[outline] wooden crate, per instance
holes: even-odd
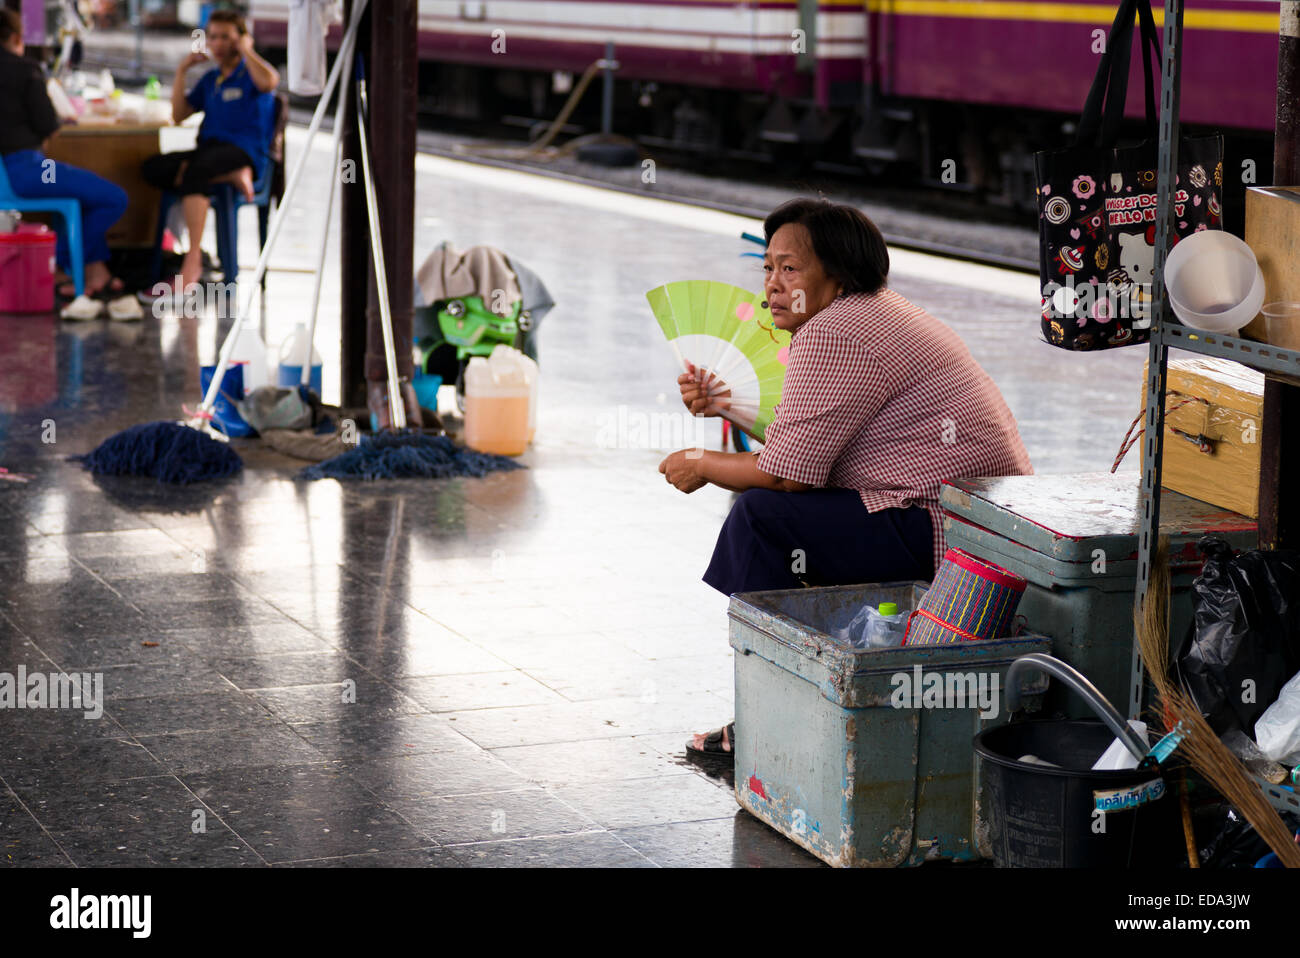
[[[1265,303],[1282,302],[1300,302],[1300,187],[1250,187],[1246,192],[1245,240],[1255,254],[1265,281]],[[1243,336],[1288,349],[1300,349],[1300,325],[1278,335],[1268,336],[1265,319],[1260,315],[1241,331]]]
[[[1264,375],[1238,363],[1211,357],[1180,357],[1169,361],[1166,410],[1165,426],[1162,487],[1246,516],[1257,518],[1261,463],[1261,440]],[[1142,400],[1144,409],[1146,373],[1144,364]]]

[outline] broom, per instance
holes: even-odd
[[[96,475],[132,475],[156,477],[159,482],[185,484],[232,475],[242,470],[242,459],[228,444],[228,438],[211,425],[212,413],[240,331],[250,318],[254,294],[267,270],[270,256],[285,219],[285,212],[297,190],[311,152],[310,147],[318,131],[335,88],[351,66],[360,21],[369,0],[357,0],[334,63],[308,127],[307,142],[286,187],[282,201],[278,205],[241,310],[223,342],[214,374],[199,407],[192,412],[186,408],[188,419],[159,421],[133,426],[106,439],[89,454],[68,457]],[[340,90],[340,108],[345,94]],[[336,126],[335,141],[341,124]]]
[[[1135,624],[1142,661],[1155,686],[1160,702],[1163,721],[1167,731],[1181,730],[1184,736],[1179,744],[1191,765],[1241,813],[1286,867],[1300,867],[1300,849],[1243,765],[1210,727],[1195,703],[1169,679],[1169,634],[1168,611],[1170,584],[1167,538],[1161,537],[1153,562],[1149,584],[1140,610],[1135,612]],[[1190,864],[1199,865],[1192,838],[1188,836]],[[1189,815],[1184,813],[1184,826],[1187,831]]]

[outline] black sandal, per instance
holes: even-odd
[[[709,761],[715,763],[734,763],[735,733],[735,721],[724,727],[713,730],[706,735],[703,748],[696,748],[690,740],[685,745],[688,758]]]

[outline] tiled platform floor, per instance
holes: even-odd
[[[103,672],[107,705],[102,720],[67,711],[0,710],[0,865],[817,865],[816,860],[737,809],[729,779],[711,777],[682,759],[685,737],[731,719],[732,670],[723,599],[698,581],[731,496],[713,488],[685,497],[666,487],[654,467],[666,452],[690,443],[676,434],[674,367],[644,304],[643,291],[669,279],[705,276],[758,285],[753,260],[741,260],[735,221],[673,207],[656,208],[423,158],[420,165],[417,256],[443,239],[497,244],[546,277],[560,305],[542,328],[543,403],[539,436],[523,471],[449,482],[295,483],[296,463],[247,444],[245,473],[231,481],[178,491],[135,480],[96,481],[63,458],[132,423],[173,416],[197,395],[197,358],[209,362],[223,329],[214,318],[148,317],[143,324],[60,324],[51,317],[0,317],[0,465],[36,476],[30,484],[0,483],[0,670]],[[1141,351],[1081,358],[1037,343],[1034,280],[898,254],[893,285],[955,326],[1004,390],[1040,471],[1105,469],[1138,400]],[[307,273],[276,271],[263,333],[274,347],[288,333],[311,289]],[[292,269],[312,261],[316,211],[295,211],[275,265]],[[337,278],[327,276],[320,335],[328,394],[336,388]]]

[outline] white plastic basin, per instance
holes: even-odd
[[[1165,283],[1175,315],[1186,325],[1209,332],[1235,333],[1257,316],[1265,296],[1264,279],[1253,252],[1245,242],[1222,230],[1203,230],[1180,240],[1170,252],[1165,267]]]

